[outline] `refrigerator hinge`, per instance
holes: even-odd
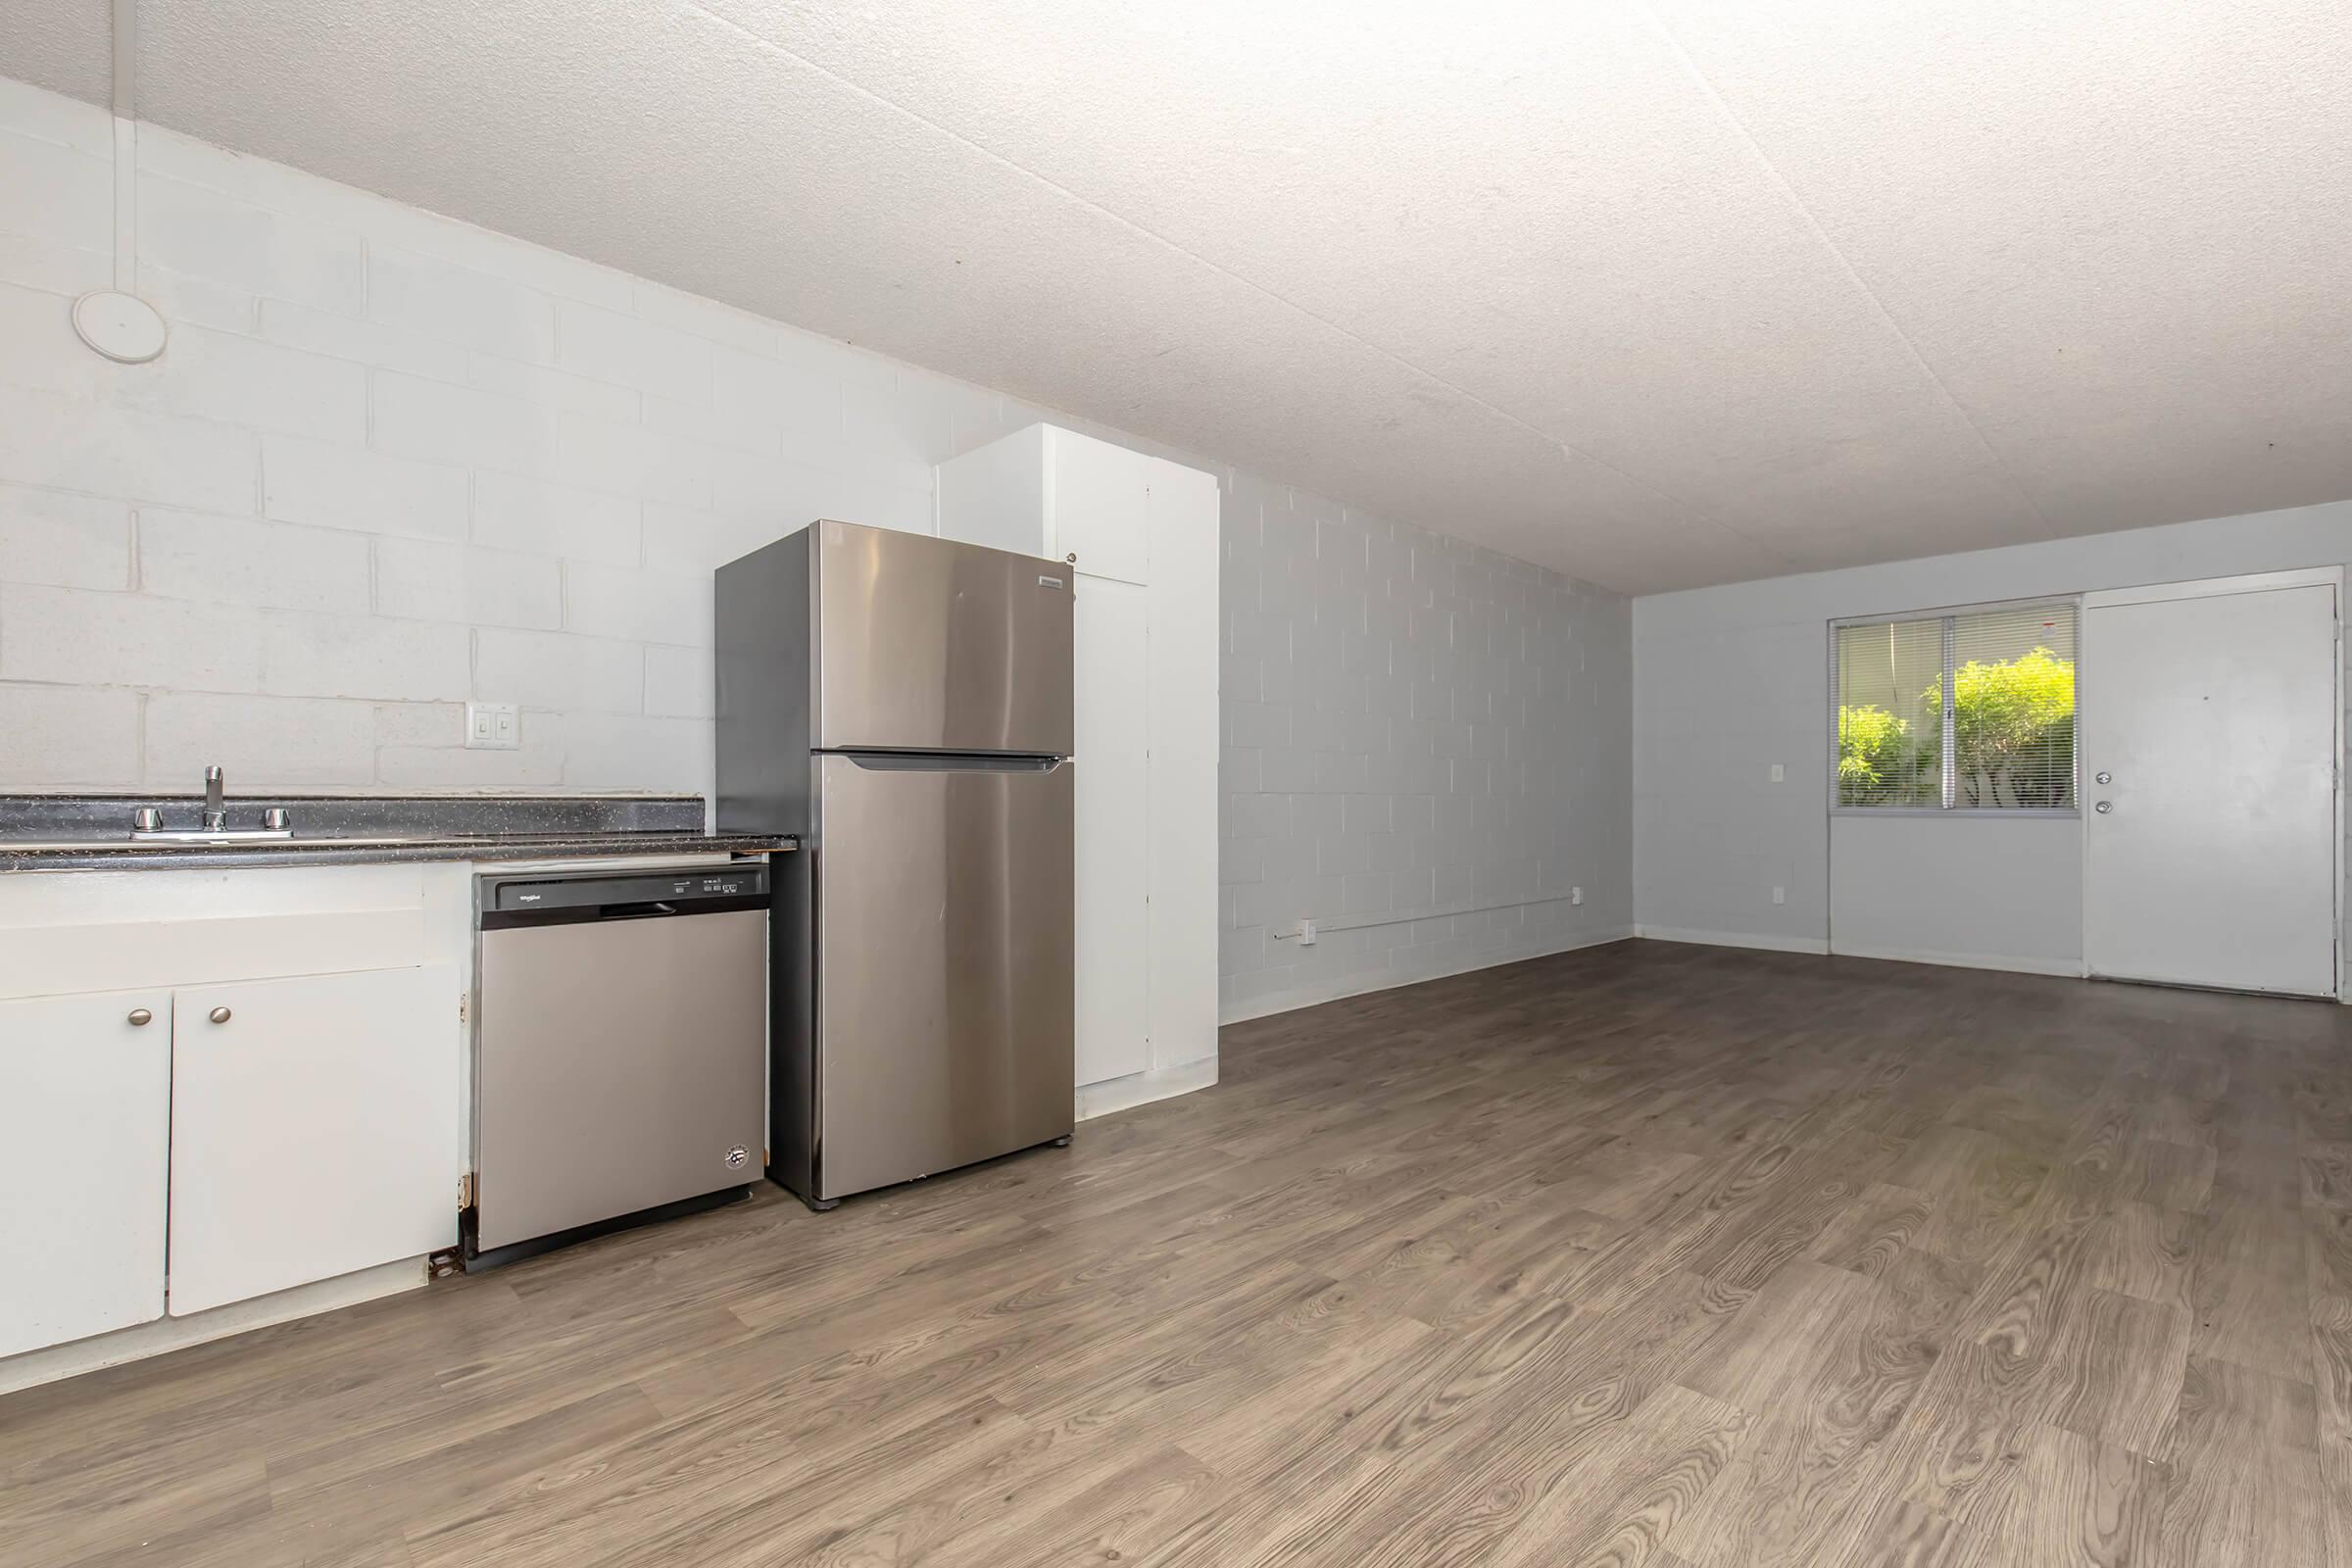
[[[469,1171],[462,1175],[459,1182],[459,1209],[464,1210],[475,1207],[476,1180],[475,1173]]]

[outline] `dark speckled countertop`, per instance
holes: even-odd
[[[230,828],[257,826],[265,808],[281,807],[289,812],[294,838],[205,843],[130,841],[131,813],[140,806],[159,807],[167,829],[191,829],[199,823],[202,801],[196,796],[83,794],[0,795],[0,872],[216,868],[455,860],[491,860],[721,853],[761,854],[798,848],[790,836],[705,833],[705,802],[696,796],[438,796],[236,795],[226,800]]]

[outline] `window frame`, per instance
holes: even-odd
[[[2081,670],[2083,630],[2083,594],[2066,593],[1835,618],[1827,623],[1827,804],[1831,816],[1941,818],[1960,816],[1994,819],[2023,818],[2060,820],[2081,818],[2080,716],[2082,705]],[[2071,754],[2073,807],[1985,807],[1958,804],[1955,738],[1956,707],[1946,702],[1938,750],[1941,806],[1847,806],[1839,801],[1839,635],[1845,628],[1908,622],[1940,622],[1942,675],[1945,691],[1953,689],[1958,618],[1977,613],[2033,610],[2063,607],[2073,612],[2077,670],[2076,712],[2078,743]]]

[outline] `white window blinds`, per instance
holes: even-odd
[[[2075,805],[2077,609],[2071,602],[1995,607],[1937,615],[1840,624],[1836,627],[1836,730],[1838,749],[1835,806],[1843,808],[2070,810]]]

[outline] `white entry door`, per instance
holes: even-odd
[[[2337,675],[2336,586],[2315,583],[2233,592],[2219,584],[2087,596],[2084,610],[2079,797],[2085,803],[2085,958],[2090,973],[2115,978],[2316,996],[2335,994]]]

